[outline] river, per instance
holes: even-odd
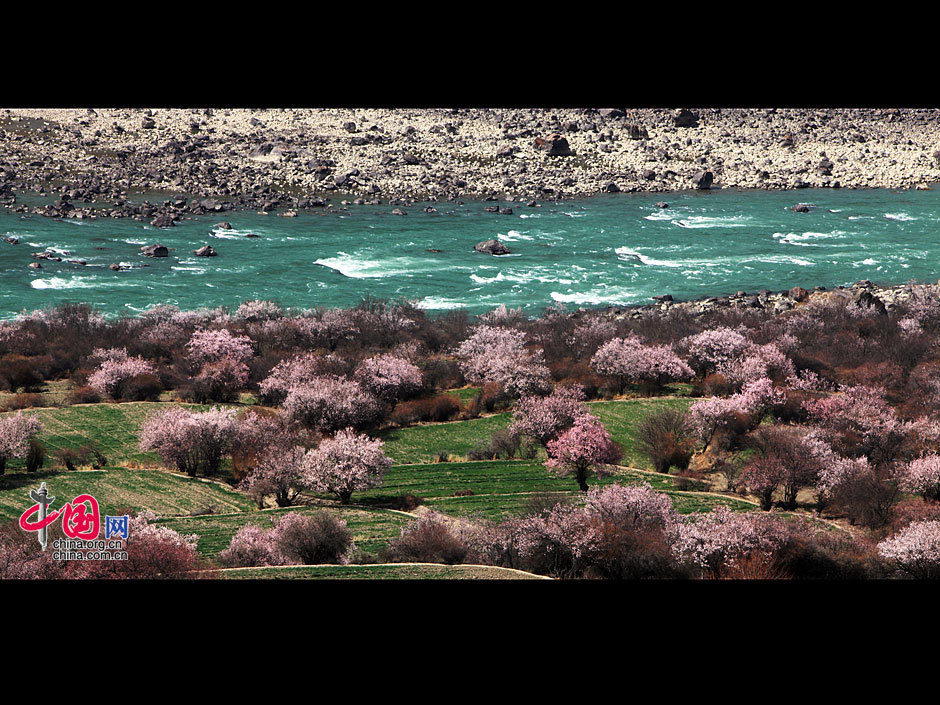
[[[235,306],[248,298],[269,299],[290,307],[350,307],[366,296],[412,300],[430,312],[462,307],[475,314],[503,304],[535,314],[556,301],[571,307],[648,303],[653,295],[670,294],[681,300],[746,291],[849,284],[864,278],[879,283],[937,280],[940,272],[940,191],[828,190],[719,191],[660,194],[611,194],[532,207],[512,202],[513,215],[486,213],[482,202],[432,204],[437,213],[424,213],[424,203],[401,207],[408,215],[393,215],[391,206],[349,206],[349,211],[308,211],[291,218],[232,211],[180,221],[175,227],[163,230],[129,219],[62,220],[0,212],[0,237],[16,237],[19,245],[0,242],[0,318],[64,302],[88,302],[108,314],[137,313],[155,304],[174,304],[186,309],[218,305]],[[500,238],[513,252],[500,258],[472,251],[477,241]],[[29,269],[32,253],[49,249],[61,254],[63,262],[42,261],[42,270]],[[158,242],[172,248],[168,258],[145,258],[139,247]],[[192,250],[209,243],[220,254],[211,258],[193,256]],[[815,206],[806,214],[790,210],[797,202]],[[114,262],[132,267],[121,272],[108,269]],[[231,231],[215,227],[222,220],[232,223]],[[84,267],[66,260],[84,259]]]

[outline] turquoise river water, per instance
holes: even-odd
[[[423,203],[405,207],[406,216],[391,215],[391,206],[350,206],[349,212],[302,212],[295,218],[232,212],[181,221],[176,227],[160,230],[136,221],[108,219],[58,220],[36,215],[0,214],[0,237],[15,236],[21,244],[0,243],[0,318],[62,302],[89,302],[106,313],[136,313],[156,304],[175,304],[184,309],[237,304],[249,298],[270,299],[292,307],[352,306],[366,296],[413,300],[431,312],[460,307],[476,313],[504,304],[535,314],[545,306],[560,301],[569,307],[648,303],[651,296],[668,293],[680,300],[745,291],[849,284],[862,278],[883,283],[937,280],[940,273],[940,191],[847,190],[773,192],[732,190],[663,194],[613,194],[531,207],[512,202],[513,216],[485,213],[481,202],[433,204],[439,212],[423,213]],[[31,253],[48,249],[88,262],[84,265],[43,261],[41,271],[28,268]],[[473,252],[474,243],[495,237],[505,242],[513,254],[497,257]],[[148,259],[139,254],[140,246],[158,242],[172,248],[167,259]],[[216,258],[194,257],[191,251],[208,242],[220,253]],[[816,205],[809,213],[795,213],[789,208],[800,201]],[[222,219],[232,223],[232,231],[213,227]],[[131,270],[110,271],[111,263],[131,265]],[[663,199],[670,204],[666,210],[654,205]]]

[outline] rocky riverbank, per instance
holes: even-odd
[[[873,309],[885,314],[912,298],[916,291],[928,291],[935,297],[940,295],[940,284],[908,283],[893,285],[879,285],[867,280],[860,280],[849,286],[841,286],[830,289],[821,285],[809,290],[799,287],[781,291],[761,290],[757,292],[738,291],[734,295],[709,297],[687,301],[677,301],[669,294],[654,297],[655,303],[626,307],[608,307],[608,313],[616,317],[628,316],[636,318],[655,312],[665,313],[671,310],[683,310],[697,316],[721,309],[746,309],[769,310],[779,314],[793,309],[799,305],[815,300],[841,298],[849,300],[860,306]]]
[[[486,199],[496,201],[548,200],[622,191],[666,192],[694,188],[926,188],[940,178],[940,110],[691,109],[492,109],[418,110],[310,109],[266,110],[0,109],[0,202],[10,210],[59,217],[129,217],[167,227],[185,216],[244,209],[289,216],[298,210],[370,202],[404,205],[413,200]],[[184,194],[153,203],[129,203],[129,193],[163,191]],[[46,194],[46,206],[25,206],[17,196],[28,190]]]

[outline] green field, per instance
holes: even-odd
[[[336,514],[346,522],[357,548],[370,553],[376,553],[386,546],[389,540],[399,536],[401,529],[411,518],[407,514],[381,509],[354,507],[337,507],[304,506],[262,511],[243,511],[238,513],[172,518],[158,522],[182,534],[198,534],[200,538],[197,547],[206,557],[214,557],[228,546],[232,538],[240,528],[250,523],[266,528],[272,527],[274,517],[293,511],[304,513],[326,511]]]
[[[498,520],[526,511],[535,495],[550,495],[558,500],[575,500],[581,495],[572,476],[556,476],[539,461],[485,461],[392,466],[381,487],[353,494],[353,502],[367,506],[393,506],[400,494],[412,494],[422,499],[426,506],[453,515],[471,515],[493,520]],[[735,510],[754,508],[750,503],[730,497],[717,497],[675,490],[673,478],[655,473],[646,473],[620,467],[615,474],[589,480],[589,485],[628,484],[647,482],[655,489],[670,494],[677,510],[684,513],[708,510],[717,503],[726,504]],[[474,494],[467,496],[455,496],[456,492],[469,490]]]
[[[23,414],[37,415],[44,428],[37,438],[45,445],[48,454],[47,467],[55,462],[54,455],[59,450],[74,449],[84,446],[93,446],[103,453],[110,465],[157,467],[160,461],[155,453],[140,451],[138,447],[140,428],[144,421],[158,410],[177,405],[199,410],[210,408],[204,405],[188,404],[172,404],[161,402],[124,402],[75,405],[67,407],[24,410]],[[13,460],[9,465],[13,468],[22,467],[22,461]]]
[[[225,484],[159,469],[158,456],[138,450],[139,430],[144,419],[168,403],[135,402],[82,405],[26,411],[38,415],[44,426],[40,439],[50,452],[45,471],[28,474],[21,471],[22,461],[10,462],[7,474],[0,477],[0,520],[15,520],[31,503],[27,492],[45,481],[56,498],[55,508],[83,492],[96,496],[103,514],[150,509],[160,516],[159,523],[182,533],[199,535],[198,549],[213,565],[239,528],[249,523],[270,528],[273,518],[291,511],[336,513],[347,522],[357,547],[352,555],[379,554],[413,516],[396,510],[403,495],[415,495],[423,506],[455,516],[467,516],[497,521],[558,501],[577,502],[581,496],[573,477],[558,477],[544,467],[544,449],[532,460],[465,461],[470,449],[510,423],[511,413],[506,412],[464,421],[422,425],[382,432],[386,451],[396,464],[390,468],[381,487],[353,494],[352,506],[339,506],[331,495],[309,496],[305,506],[261,510],[241,492]],[[636,425],[652,408],[688,408],[690,398],[662,397],[588,403],[590,410],[602,420],[624,452],[623,465],[611,477],[589,479],[589,484],[649,482],[656,490],[667,493],[680,513],[701,512],[723,503],[735,510],[755,509],[753,503],[731,496],[677,490],[674,477],[646,471],[651,465],[636,451]],[[446,579],[528,577],[474,567],[366,565],[358,566],[321,566],[290,569],[245,569],[210,574],[217,578],[265,578]],[[106,469],[71,472],[51,469],[57,450],[94,445],[109,459]],[[454,462],[435,462],[440,452],[450,457]],[[451,390],[469,398],[475,389]]]
[[[494,432],[507,428],[511,421],[511,413],[504,413],[463,421],[422,425],[385,431],[380,437],[386,442],[385,452],[397,463],[425,463],[435,461],[439,452],[447,452],[456,460],[465,459],[469,451],[481,440],[487,440]],[[624,451],[623,465],[651,470],[652,465],[636,448],[636,427],[645,415],[654,409],[671,408],[686,410],[693,400],[689,398],[656,397],[615,401],[593,402],[588,404],[589,410],[601,420]]]
[[[15,520],[33,503],[28,496],[29,490],[38,488],[41,482],[46,482],[50,494],[57,498],[52,508],[58,508],[78,495],[86,493],[93,495],[98,502],[102,514],[114,514],[119,510],[152,510],[161,516],[180,515],[211,509],[217,512],[243,512],[251,509],[253,504],[245,495],[218,483],[159,470],[134,470],[116,467],[110,467],[96,471],[41,471],[34,473],[8,472],[0,477],[0,519],[7,521]]]

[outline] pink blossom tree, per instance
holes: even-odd
[[[846,445],[856,446],[875,462],[888,461],[895,457],[897,448],[905,439],[905,426],[895,411],[885,399],[885,389],[878,387],[854,386],[843,387],[840,393],[822,398],[804,402],[803,406],[812,421],[842,437]]]
[[[382,407],[377,398],[367,392],[356,382],[335,377],[317,377],[312,382],[291,387],[287,394],[282,407],[290,420],[323,432],[331,432],[344,427],[364,428],[381,419]]]
[[[11,415],[0,416],[0,475],[4,474],[8,459],[25,457],[29,450],[30,442],[36,435],[42,431],[42,424],[34,414],[26,415],[21,410]]]
[[[626,382],[650,382],[658,388],[667,380],[677,381],[691,379],[694,374],[691,368],[667,345],[645,345],[635,334],[625,338],[614,338],[601,346],[591,360],[591,367],[599,374],[618,378],[621,393]]]
[[[513,420],[509,428],[511,434],[519,436],[527,436],[535,439],[544,446],[570,427],[575,420],[587,412],[587,407],[583,404],[585,397],[583,390],[577,386],[562,386],[554,389],[549,396],[525,396],[520,399],[513,413]]]
[[[751,345],[746,337],[737,331],[726,327],[713,328],[683,339],[683,343],[688,351],[689,357],[694,367],[705,373],[713,372],[721,365],[726,364],[743,353]]]
[[[270,566],[286,564],[286,560],[279,552],[273,538],[273,532],[255,524],[249,523],[240,528],[232,538],[228,547],[219,553],[219,561],[223,566],[230,567]]]
[[[197,375],[193,379],[192,389],[194,401],[199,403],[216,402],[232,402],[237,400],[239,392],[247,386],[251,374],[246,364],[232,358],[225,357],[220,360],[204,364]]]
[[[207,329],[196,331],[186,345],[189,359],[197,368],[207,363],[216,362],[226,358],[244,363],[254,355],[250,337],[233,335],[228,329],[222,329]]]
[[[524,561],[535,565],[527,566],[541,573],[546,573],[561,578],[577,577],[585,567],[595,561],[601,549],[603,535],[602,525],[580,507],[558,504],[547,512],[507,521],[500,538],[504,546],[503,552],[510,555],[515,554]]]
[[[236,320],[255,321],[266,321],[281,318],[284,314],[282,308],[272,301],[249,300],[242,303],[236,310],[233,316]]]
[[[360,363],[354,374],[355,379],[369,392],[389,403],[393,403],[398,400],[410,396],[419,390],[423,382],[421,371],[413,364],[405,359],[388,354],[369,358]]]
[[[585,508],[589,515],[627,529],[645,529],[653,527],[665,529],[678,521],[678,515],[672,506],[672,501],[668,495],[653,490],[649,483],[644,483],[637,485],[628,485],[612,484],[602,488],[595,486],[589,490],[586,499]]]
[[[268,375],[259,385],[262,398],[266,403],[277,405],[282,404],[292,386],[301,386],[312,382],[323,373],[322,357],[313,353],[303,353],[281,361],[274,366]]]
[[[328,492],[336,495],[344,505],[349,503],[353,492],[379,486],[392,462],[383,452],[383,442],[355,432],[350,428],[338,432],[333,438],[324,440],[317,449],[307,453],[302,466],[303,481],[308,488],[317,492]]]
[[[584,492],[588,492],[587,477],[592,470],[600,477],[607,473],[607,466],[619,462],[621,455],[620,451],[614,443],[609,433],[597,417],[587,413],[578,417],[569,429],[553,440],[549,442],[547,448],[549,456],[545,466],[560,476],[575,473],[580,490]]]
[[[914,522],[890,538],[879,543],[877,548],[880,555],[894,565],[898,571],[916,579],[940,579],[940,521],[936,520]]]
[[[351,339],[357,331],[357,324],[353,312],[341,309],[324,309],[297,319],[297,328],[311,345],[328,348],[332,353],[340,342]]]
[[[722,504],[706,514],[688,516],[674,525],[671,537],[673,552],[677,559],[698,567],[706,577],[721,578],[726,570],[745,558],[757,554],[769,557],[788,540],[789,533],[784,523],[756,513],[735,513]]]
[[[544,363],[542,350],[530,354],[525,347],[525,333],[513,329],[496,326],[482,325],[477,327],[473,334],[459,345],[455,352],[461,359],[459,365],[466,379],[473,384],[500,383],[509,394],[517,397],[527,395],[547,393],[551,387],[550,374]]]
[[[922,495],[926,499],[940,500],[940,456],[935,451],[914,460],[902,467],[898,475],[899,484],[902,490]]]
[[[755,346],[740,356],[729,358],[718,363],[716,371],[731,382],[737,384],[742,384],[758,380],[765,377],[786,380],[796,377],[796,371],[792,361],[773,343],[760,346]]]
[[[223,457],[235,450],[238,438],[238,427],[235,417],[236,411],[232,409],[213,408],[203,412],[191,411],[181,407],[173,407],[154,414],[143,423],[140,435],[140,448],[145,451],[155,450],[162,460],[193,477],[200,472],[206,475],[213,475],[217,470]]]
[[[718,431],[729,426],[736,416],[747,417],[749,427],[756,427],[767,412],[775,406],[783,402],[784,394],[782,390],[775,388],[769,379],[763,378],[745,384],[741,391],[726,398],[714,397],[694,403],[690,406],[688,420],[690,431],[703,442],[706,450]]]
[[[259,508],[263,507],[264,497],[274,495],[278,507],[292,506],[301,495],[303,483],[301,473],[307,451],[303,446],[268,446],[259,457],[257,465],[246,477],[239,486],[258,502]]]
[[[113,348],[109,349],[96,349],[92,355],[92,359],[100,362],[99,366],[88,378],[88,385],[103,395],[118,399],[121,395],[122,386],[131,379],[140,375],[154,375],[156,371],[152,364],[140,357],[128,356],[125,348]]]

